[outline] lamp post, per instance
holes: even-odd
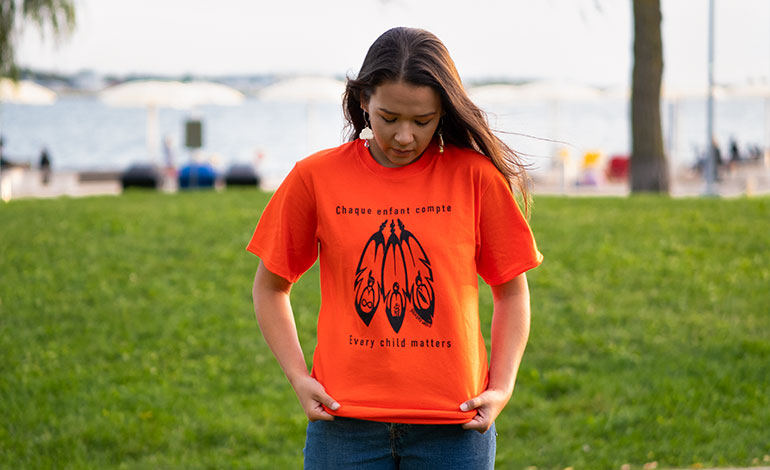
[[[705,196],[713,196],[717,195],[715,177],[718,170],[716,166],[716,143],[714,139],[713,121],[714,103],[714,76],[713,72],[714,66],[714,0],[709,0],[708,27],[708,87],[707,110],[707,142],[706,161],[704,167],[706,185]]]

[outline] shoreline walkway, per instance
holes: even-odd
[[[122,191],[119,172],[96,172],[52,171],[47,185],[43,183],[42,173],[36,169],[15,167],[3,169],[0,173],[0,200],[7,202],[14,199],[31,198],[78,197],[114,195],[120,195]],[[740,165],[732,171],[724,171],[714,186],[714,196],[729,198],[737,197],[770,195],[770,167],[763,164]],[[631,194],[628,182],[614,182],[602,181],[592,185],[581,185],[563,183],[558,172],[533,174],[533,195],[590,196],[609,196],[622,197]],[[672,175],[670,193],[671,197],[693,197],[706,196],[706,184],[699,175],[693,172],[680,172]],[[274,190],[281,181],[268,182],[261,187],[265,190]],[[166,184],[162,191],[173,192],[177,188]]]

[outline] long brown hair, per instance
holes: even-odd
[[[355,78],[348,78],[343,100],[344,115],[347,121],[348,139],[354,141],[365,126],[361,105],[362,97],[368,102],[375,88],[383,83],[400,81],[419,86],[430,86],[440,94],[443,112],[443,137],[445,141],[459,147],[472,149],[486,156],[523,197],[525,210],[530,207],[529,183],[524,164],[518,154],[493,133],[488,123],[486,113],[476,106],[467,95],[453,61],[444,45],[435,35],[422,29],[399,27],[384,32],[370,47],[359,72]]]

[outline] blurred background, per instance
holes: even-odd
[[[344,141],[340,100],[345,78],[356,74],[369,45],[387,28],[402,25],[429,29],[447,44],[467,88],[503,138],[530,161],[537,191],[563,191],[579,185],[625,191],[624,161],[630,153],[630,85],[633,62],[633,14],[631,1],[571,0],[520,1],[480,0],[472,4],[402,0],[253,2],[245,0],[226,0],[217,4],[178,0],[156,1],[75,0],[75,24],[70,34],[58,35],[44,22],[42,29],[32,21],[17,20],[16,61],[22,78],[44,86],[54,93],[24,100],[4,99],[0,106],[0,132],[6,161],[37,168],[44,150],[55,173],[116,175],[137,163],[178,169],[193,160],[209,164],[221,175],[234,166],[256,168],[266,189],[274,188],[300,157]],[[761,163],[770,142],[770,87],[770,3],[763,0],[736,0],[714,4],[714,136],[724,160],[736,157]],[[696,172],[707,148],[708,0],[661,1],[663,50],[662,125],[673,190],[700,192],[702,178]],[[115,86],[140,80],[218,83],[238,93],[144,88],[115,98]],[[620,161],[619,180],[609,173],[612,160]],[[762,164],[750,170],[768,173]]]

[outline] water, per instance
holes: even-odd
[[[199,116],[203,123],[203,157],[212,160],[221,171],[234,163],[253,163],[261,153],[260,170],[266,179],[280,179],[290,170],[295,161],[319,149],[335,146],[343,142],[341,105],[264,102],[252,97],[237,107],[204,106],[192,111],[160,109],[158,136],[171,136],[176,164],[182,164],[191,158],[191,154],[184,146],[184,122],[192,116]],[[42,146],[48,146],[55,169],[120,171],[133,162],[164,161],[159,152],[153,157],[146,146],[147,109],[111,107],[88,95],[64,95],[52,106],[35,106],[4,104],[0,107],[0,131],[5,139],[4,153],[7,159],[36,164]],[[492,127],[506,132],[499,135],[526,158],[536,172],[550,169],[556,149],[566,147],[573,162],[579,162],[587,151],[598,151],[607,156],[630,153],[629,104],[620,98],[592,102],[565,102],[487,107]],[[727,142],[734,135],[744,152],[749,144],[765,147],[767,124],[764,99],[719,100],[715,107],[715,130],[724,155],[728,155]],[[706,142],[705,100],[689,100],[678,103],[675,114],[667,103],[663,108],[663,128],[665,139],[675,129],[670,156],[673,167],[691,166]]]

